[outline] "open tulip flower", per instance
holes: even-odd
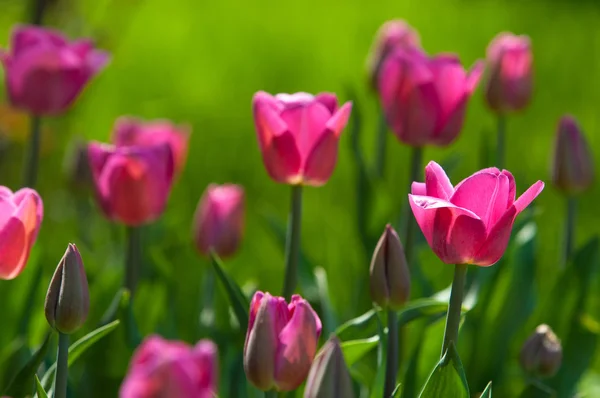
[[[25,267],[32,247],[37,237],[43,216],[43,205],[42,200],[36,191],[28,188],[24,188],[14,193],[8,188],[0,186],[0,279],[12,279],[18,276]]]
[[[537,197],[544,187],[544,183],[538,180],[515,201],[516,187],[514,179],[510,172],[493,168],[484,169],[463,180],[454,188],[441,166],[432,161],[425,167],[425,183],[414,182],[409,200],[414,215],[428,243],[437,256],[444,262],[450,264],[473,264],[481,266],[490,266],[497,262],[506,250],[516,216],[522,211]]]
[[[305,93],[271,95],[261,91],[255,94],[253,100],[253,111],[259,144],[265,166],[270,177],[276,182],[293,185],[297,184],[319,186],[325,184],[332,174],[336,164],[339,138],[348,120],[351,110],[351,103],[347,102],[340,109],[335,94],[322,93],[315,96]]]

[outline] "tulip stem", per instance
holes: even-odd
[[[277,398],[278,396],[278,395],[277,391],[274,390],[264,391],[264,397],[267,398]]]
[[[125,277],[124,285],[126,289],[128,289],[132,298],[133,298],[139,277],[142,245],[141,242],[141,227],[135,227],[127,226],[127,251]]]
[[[456,264],[452,285],[446,322],[441,357],[443,358],[447,349],[452,341],[456,347],[458,340],[458,335],[464,291],[467,270],[468,264]]]
[[[69,335],[59,332],[58,351],[57,362],[57,366],[55,376],[54,394],[54,398],[66,398],[67,394],[68,366]]]
[[[396,386],[396,382],[398,370],[399,354],[399,341],[398,318],[397,313],[393,310],[388,310],[388,342],[386,364],[386,371],[384,391],[384,398],[391,398]]]
[[[501,171],[504,167],[505,163],[505,146],[506,124],[506,115],[498,115],[497,126],[497,154],[496,165]]]
[[[35,188],[37,177],[40,141],[41,125],[41,118],[37,116],[31,116],[30,121],[30,134],[28,146],[24,158],[22,186],[24,187]]]
[[[295,185],[291,187],[291,201],[286,240],[285,257],[285,270],[283,295],[286,299],[290,299],[296,288],[297,283],[297,279],[301,232],[302,195],[302,185]]]
[[[567,206],[565,234],[565,241],[562,265],[563,270],[565,268],[571,256],[573,249],[574,236],[577,205],[576,197],[569,197],[565,200],[567,201]]]
[[[385,167],[386,153],[386,142],[388,130],[385,115],[382,110],[379,120],[377,139],[376,151],[375,156],[375,176],[379,178],[383,177]]]

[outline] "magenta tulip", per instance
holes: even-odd
[[[61,33],[50,29],[33,26],[18,26],[13,30],[10,52],[4,51],[0,54],[0,59],[4,65],[6,83],[9,99],[14,106],[28,111],[36,115],[51,115],[60,114],[70,107],[91,78],[95,76],[107,63],[109,59],[108,54],[94,49],[92,42],[88,40],[79,40],[69,43]]]
[[[112,142],[117,146],[152,146],[162,144],[168,144],[172,151],[175,161],[175,170],[177,174],[183,169],[187,157],[190,128],[184,125],[178,126],[167,120],[157,120],[146,122],[136,118],[130,117],[120,117],[115,123],[113,133]]]
[[[478,61],[467,74],[456,55],[445,54],[429,58],[423,51],[416,48],[396,48],[393,53],[388,55],[382,65],[378,83],[380,99],[388,124],[399,140],[405,144],[417,147],[428,145],[446,146],[453,142],[461,131],[468,101],[482,74],[483,64]]]
[[[413,183],[412,192],[409,196],[409,201],[415,217],[428,243],[437,256],[444,262],[450,264],[473,264],[481,266],[490,266],[497,262],[505,252],[516,216],[522,211],[537,197],[544,187],[544,182],[537,181],[515,201],[516,187],[512,174],[505,170],[501,171],[496,168],[483,169],[462,181],[454,188],[441,166],[432,161],[425,167],[425,183]]]
[[[402,20],[391,20],[384,23],[379,29],[376,35],[367,59],[367,72],[373,88],[377,90],[379,72],[382,64],[387,55],[396,48],[401,47],[420,47],[420,40],[419,35],[409,24]]]
[[[194,235],[196,246],[200,253],[207,255],[213,250],[221,257],[229,257],[236,252],[242,238],[244,226],[244,192],[243,187],[233,184],[216,185],[211,183],[207,188],[199,202],[194,219]]]
[[[270,177],[276,182],[295,185],[297,184],[319,186],[325,184],[333,172],[337,159],[339,137],[347,122],[351,111],[351,102],[346,102],[339,110],[336,96],[329,93],[322,93],[315,96],[305,93],[271,95],[261,91],[253,96],[253,111],[259,144],[265,166]]]
[[[487,66],[486,99],[489,107],[497,113],[502,114],[520,110],[526,107],[530,101],[532,92],[533,78],[532,73],[533,56],[530,46],[530,39],[526,36],[518,36],[508,33],[501,33],[492,40],[487,50]]]
[[[129,370],[120,389],[119,398],[160,398],[164,397],[183,398],[214,398],[217,391],[218,365],[217,347],[211,340],[201,340],[193,348],[182,342],[166,340],[159,336],[154,335],[146,338],[134,353]]]
[[[265,391],[275,388],[280,391],[290,391],[295,389],[306,379],[316,352],[318,339],[322,328],[320,319],[311,307],[309,303],[298,295],[293,295],[289,306],[283,297],[273,297],[268,293],[256,292],[250,305],[249,321],[244,350],[244,367],[248,380],[258,388]]]
[[[94,182],[96,197],[100,207],[108,219],[120,222],[129,226],[137,226],[151,222],[158,218],[163,212],[170,193],[174,171],[174,161],[170,147],[166,144],[144,147],[121,147],[93,142],[88,145],[88,154]]]

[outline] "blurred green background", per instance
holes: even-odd
[[[386,20],[402,17],[419,31],[424,48],[430,53],[456,52],[466,66],[485,56],[486,44],[501,30],[531,36],[535,62],[535,92],[530,108],[508,120],[507,167],[515,175],[519,194],[537,179],[547,181],[556,124],[561,114],[570,113],[578,117],[597,159],[600,123],[600,3],[593,1],[382,0],[375,3],[362,0],[306,0],[301,2],[164,0],[51,0],[46,22],[73,37],[90,36],[113,55],[110,65],[90,84],[74,108],[64,117],[45,121],[44,149],[39,187],[47,212],[28,268],[16,281],[0,282],[0,306],[4,331],[0,332],[0,346],[8,346],[27,300],[34,302],[30,344],[38,344],[46,328],[42,307],[47,283],[68,242],[77,242],[89,274],[93,312],[82,334],[94,328],[120,285],[123,259],[123,229],[106,223],[91,201],[76,200],[66,189],[62,160],[73,137],[107,141],[115,119],[123,114],[191,123],[193,131],[186,169],[175,186],[164,218],[145,232],[146,272],[136,309],[142,334],[157,331],[167,336],[193,341],[205,335],[199,316],[208,261],[196,255],[191,239],[191,218],[200,195],[209,183],[235,182],[245,186],[247,197],[246,236],[239,254],[225,265],[239,283],[278,293],[282,286],[284,251],[266,218],[272,217],[284,225],[289,204],[289,187],[273,183],[265,173],[256,141],[251,111],[251,96],[260,89],[273,93],[334,91],[343,102],[351,89],[357,96],[355,105],[363,117],[361,140],[365,155],[372,161],[378,118],[377,100],[367,89],[364,61],[377,28]],[[332,178],[323,188],[305,188],[301,246],[311,261],[327,270],[330,298],[339,322],[350,318],[371,307],[364,284],[370,257],[361,244],[355,221],[355,168],[347,130],[341,138],[339,162]],[[495,118],[486,110],[480,88],[471,100],[463,132],[455,144],[445,149],[426,148],[423,161],[458,160],[450,175],[454,184],[489,163],[481,155],[482,141],[494,146]],[[537,200],[539,235],[537,289],[546,293],[557,274],[563,231],[564,200],[549,184]],[[374,214],[368,225],[378,235],[386,222],[395,221],[406,200],[409,151],[389,133],[385,177],[377,186]],[[1,124],[4,136],[0,165],[1,183],[18,188],[26,127]],[[576,240],[579,244],[598,231],[599,185],[580,200]],[[0,44],[6,46],[12,24],[28,19],[29,9],[23,0],[0,0]],[[437,291],[449,286],[452,271],[425,248],[419,254],[423,269]],[[40,288],[34,286],[38,268],[42,270]]]

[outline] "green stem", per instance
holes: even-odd
[[[37,178],[39,155],[40,142],[41,124],[41,118],[37,116],[31,116],[30,123],[30,134],[28,146],[25,155],[24,160],[22,182],[23,187],[35,188]]]
[[[414,241],[414,234],[416,223],[412,215],[410,206],[407,206],[404,227],[404,234],[403,236],[406,260],[412,267],[412,257]],[[408,192],[411,192],[411,187],[413,182],[421,180],[421,167],[423,155],[423,149],[420,147],[414,147],[412,150],[409,179]]]
[[[264,397],[267,398],[277,398],[278,396],[278,395],[277,391],[274,390],[264,391]]]
[[[497,153],[496,166],[502,170],[505,164],[505,152],[506,120],[506,116],[502,115],[498,115],[497,126],[497,147],[496,145]]]
[[[42,25],[42,22],[44,14],[45,9],[47,4],[47,0],[34,0],[32,10],[32,23],[35,25]]]
[[[130,291],[131,297],[133,300],[134,293],[137,286],[140,270],[142,244],[141,243],[141,227],[133,227],[127,226],[127,251],[124,287]]]
[[[69,335],[59,332],[58,353],[57,362],[57,366],[55,375],[54,398],[66,398],[67,394],[68,366]]]
[[[572,197],[569,197],[566,199],[567,203],[566,224],[565,229],[565,241],[563,257],[562,266],[563,270],[565,268],[572,254],[574,238],[577,203],[576,198]]]
[[[284,280],[283,295],[286,299],[290,299],[296,288],[300,247],[301,229],[302,197],[302,185],[293,185],[291,188],[291,201],[286,240],[285,259],[285,273]]]
[[[386,145],[387,135],[388,131],[387,124],[384,112],[382,110],[379,120],[377,139],[377,142],[375,150],[375,176],[380,179],[383,175],[385,167],[386,153]]]
[[[398,318],[397,313],[393,310],[388,310],[388,345],[387,349],[386,372],[383,398],[387,398],[391,397],[396,387],[396,382],[398,370],[399,354],[399,337]]]
[[[456,347],[457,343],[459,327],[461,316],[461,312],[467,268],[467,264],[456,264],[455,269],[446,321],[441,357],[445,355],[447,348],[452,341]]]

